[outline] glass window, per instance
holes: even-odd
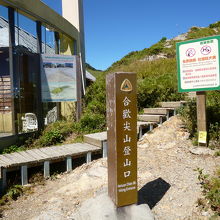
[[[52,28],[51,28],[48,26],[46,27],[42,25],[42,53],[49,54],[56,54],[55,45],[56,45],[55,40],[55,33]]]
[[[42,27],[42,52],[46,54],[59,54],[59,37],[57,33],[58,32],[55,32],[53,28],[50,28],[47,24],[47,27],[43,26]],[[50,102],[44,102],[43,105],[43,112],[45,120],[45,125],[47,125],[51,123],[56,121],[58,118],[58,111],[59,105],[58,103]]]
[[[37,40],[36,35],[37,37],[36,30],[36,22],[24,16],[17,12],[15,14],[15,42],[22,50],[22,48],[32,52],[35,53],[37,53]]]
[[[64,34],[60,34],[60,53],[66,55],[72,55],[76,54],[76,46],[73,39],[69,38],[68,36]]]
[[[11,80],[9,70],[9,36],[8,15],[8,9],[5,7],[0,5],[0,138],[6,136],[8,136],[12,134],[12,111],[11,92]]]
[[[32,53],[27,53],[23,52],[25,53],[19,53],[16,60],[18,65],[17,67],[19,72],[19,88],[18,105],[19,105],[17,109],[18,109],[17,115],[18,121],[18,129],[20,133],[27,132],[35,131],[38,130],[38,126],[37,111],[38,107],[37,102],[38,93],[37,84],[37,78],[40,73],[39,62],[39,56],[36,54]]]
[[[39,63],[40,65],[39,57],[37,53],[37,43],[36,22],[22,15],[16,11],[15,14],[15,46],[14,66],[14,70],[16,77],[16,87],[15,89],[16,93],[16,97],[15,105],[17,121],[18,131],[20,133],[24,133],[38,130],[38,116],[37,111],[38,107],[37,102],[38,93],[37,84],[37,78],[40,74],[40,70]]]

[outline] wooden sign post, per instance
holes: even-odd
[[[107,75],[106,79],[107,95],[107,123],[108,129],[107,133],[108,147],[108,191],[109,195],[117,207],[133,204],[137,202],[137,114],[136,81],[136,73],[114,73]]]
[[[179,92],[187,92],[196,91],[197,95],[197,121],[198,141],[198,145],[207,145],[207,132],[206,109],[206,96],[205,91],[220,90],[220,54],[219,50],[220,46],[220,36],[214,36],[210,37],[203,38],[182,42],[177,43],[177,56],[178,78],[178,88]]]
[[[198,145],[207,145],[207,128],[206,111],[206,93],[204,92],[196,92],[197,98],[197,122],[198,140]]]

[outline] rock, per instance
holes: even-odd
[[[61,212],[57,212],[49,210],[47,211],[42,212],[39,216],[32,218],[30,219],[33,220],[60,220],[64,219],[64,217]]]
[[[175,41],[186,40],[188,33],[183,33],[185,34],[178,35],[178,36],[172,39]]]
[[[70,216],[70,219],[79,220],[88,220],[92,219],[101,220],[107,219],[112,220],[153,220],[154,218],[148,205],[147,204],[137,205],[132,205],[124,207],[116,208],[114,204],[110,198],[108,196],[106,192],[99,195],[94,198],[92,198],[83,202],[81,206],[77,212]]]
[[[206,211],[202,211],[201,215],[202,213],[202,216],[209,216],[209,213]]]
[[[141,61],[152,61],[160,59],[167,59],[167,58],[166,54],[162,53],[161,53],[157,55],[147,56],[140,60]]]
[[[213,156],[215,153],[215,151],[210,149],[211,148],[203,147],[193,147],[188,150],[193,154],[198,155],[209,155]]]

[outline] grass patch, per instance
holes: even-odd
[[[200,182],[205,200],[201,199],[199,199],[199,205],[203,208],[205,209],[210,208],[215,212],[215,216],[220,216],[220,168],[219,166],[213,176],[208,175],[203,173],[203,169],[199,169],[199,168],[195,171],[198,171],[198,178]]]
[[[210,148],[215,149],[220,149],[220,97],[220,92],[218,91],[214,91],[210,92],[207,92],[207,105],[206,109],[208,130],[208,143]],[[181,115],[183,120],[185,123],[187,128],[190,133],[191,137],[196,145],[198,137],[197,130],[197,117],[196,104],[196,100],[188,101],[188,105],[184,106],[180,111],[180,115]]]

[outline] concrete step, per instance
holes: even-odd
[[[161,124],[163,124],[161,123],[165,120],[166,116],[164,115],[155,115],[141,114],[143,115],[138,115],[138,120],[148,122],[155,122]]]
[[[164,108],[176,108],[174,109],[181,107],[188,102],[184,101],[174,101],[172,102],[160,102],[160,106]]]

